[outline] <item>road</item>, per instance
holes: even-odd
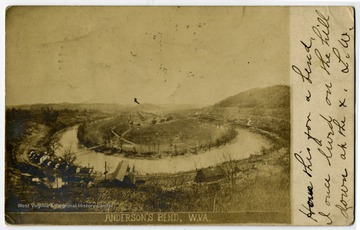
[[[128,144],[130,144],[136,146],[137,146],[137,144],[128,140],[124,138],[123,139],[123,135],[125,135],[124,133],[130,131],[131,129],[128,130],[123,133],[121,136],[117,133],[116,133],[114,129],[111,129],[111,131],[115,136],[123,141]]]

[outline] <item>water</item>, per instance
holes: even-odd
[[[193,155],[188,154],[183,156],[169,157],[158,159],[135,159],[129,158],[119,155],[107,155],[99,153],[87,148],[80,144],[77,138],[77,125],[63,132],[60,136],[59,140],[63,148],[59,149],[56,154],[60,156],[64,148],[71,146],[77,157],[75,164],[83,166],[93,166],[95,171],[103,172],[105,161],[110,168],[109,172],[114,171],[118,163],[122,160],[127,160],[131,166],[135,165],[135,169],[141,174],[145,175],[147,173],[174,173],[194,170],[222,163],[230,159],[237,160],[246,158],[250,156],[250,154],[258,154],[262,146],[263,147],[268,147],[269,143],[261,135],[253,133],[245,129],[238,129],[238,135],[232,142],[220,147],[211,149],[210,150]]]

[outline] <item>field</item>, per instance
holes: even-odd
[[[198,118],[192,117],[185,118],[180,115],[176,115],[158,116],[154,114],[136,112],[138,113],[126,113],[113,118],[88,124],[83,124],[79,129],[79,139],[86,147],[101,146],[96,149],[103,152],[109,151],[126,153],[129,157],[129,153],[134,154],[142,154],[145,158],[155,154],[183,154],[190,151],[195,152],[201,149],[206,149],[215,146],[219,146],[226,143],[236,136],[236,132],[231,128],[214,124],[210,122],[201,122]]]
[[[112,129],[118,127],[123,129],[121,130],[126,130],[127,126],[126,119],[125,117],[120,115],[120,116],[115,117],[111,117],[105,120],[102,120],[89,123],[85,123],[85,121],[81,126],[80,124],[79,132],[78,136],[80,140],[85,146],[90,147],[99,145],[103,145],[107,142],[105,141],[110,139],[112,136],[111,131]],[[118,125],[123,123],[123,126]]]
[[[195,146],[202,142],[209,142],[213,141],[219,137],[224,133],[225,129],[217,127],[215,125],[203,123],[194,118],[190,118],[186,119],[178,120],[172,122],[149,125],[144,126],[133,129],[124,136],[124,138],[136,143],[148,145],[151,145],[158,142],[162,145],[166,145],[178,143],[183,143],[190,146]]]

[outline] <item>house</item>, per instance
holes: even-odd
[[[40,164],[40,160],[43,159],[41,162],[45,159],[43,158],[45,154],[42,152],[38,153],[36,152],[32,152],[32,154],[31,152],[29,156],[30,158],[30,159],[33,163]]]
[[[143,179],[138,179],[138,181],[137,179],[135,183],[138,187],[140,185],[144,185],[145,184],[145,180]]]
[[[127,170],[129,166],[129,163],[126,161],[120,161],[117,166],[117,167],[113,173],[109,174],[108,178],[110,181],[115,180],[122,182],[125,180],[125,176],[127,175]]]
[[[207,182],[214,182],[219,180],[225,178],[226,175],[224,170],[220,167],[208,167],[210,168],[205,168],[198,170],[194,181],[198,183]]]
[[[41,182],[40,178],[36,177],[33,177],[31,180],[32,182],[36,182],[37,183]]]
[[[61,162],[58,168],[60,171],[60,172],[64,174],[64,172],[65,174],[68,168],[69,168],[69,164],[65,162]]]
[[[130,167],[128,162],[124,160],[119,162],[114,172],[110,174],[109,174],[107,179],[114,184],[121,185],[129,185],[134,184],[134,171],[135,167]]]
[[[79,168],[73,165],[67,165],[66,170],[66,175],[72,175],[76,174],[77,168]]]
[[[64,185],[71,187],[91,187],[93,183],[93,181],[89,178],[85,178],[74,176],[70,176],[72,177],[64,177],[63,180],[65,184]]]
[[[93,183],[93,178],[91,177],[91,173],[93,173],[93,168],[87,167],[82,167],[69,164],[60,165],[60,168],[64,167],[64,171],[62,171],[63,181],[65,186],[76,187],[90,187]]]
[[[86,177],[91,176],[89,175],[93,172],[93,168],[87,167],[78,167],[76,170],[76,172],[77,176],[81,176]]]
[[[43,162],[49,159],[50,159],[49,155],[46,154],[48,153],[43,153],[45,154],[41,157],[40,157],[38,165],[39,163],[41,166]]]
[[[28,181],[28,182],[32,181],[32,175],[28,173],[22,173],[20,174],[21,180],[22,181]]]
[[[45,159],[47,160],[42,161],[41,166],[43,167],[47,167],[48,165],[49,163],[50,165],[51,160],[49,159]]]
[[[55,170],[57,170],[59,168],[60,164],[58,162],[54,161],[49,161],[47,167],[48,165],[48,168]]]
[[[62,188],[65,184],[65,183],[61,177],[57,176],[56,176],[49,181],[50,182],[49,185],[50,188]]]
[[[28,155],[29,155],[30,160],[31,159],[37,154],[35,150],[31,150]]]
[[[47,187],[56,189],[57,188],[62,188],[65,184],[65,183],[61,177],[57,176],[50,176],[43,178],[44,181],[47,186]]]

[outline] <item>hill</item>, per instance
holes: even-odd
[[[6,109],[13,109],[36,110],[48,109],[55,110],[95,110],[109,113],[138,112],[143,112],[157,114],[164,114],[172,112],[183,111],[194,109],[198,109],[200,106],[196,105],[186,104],[173,104],[159,105],[151,104],[147,103],[126,105],[111,103],[69,103],[66,102],[62,103],[37,104],[15,105],[10,105],[6,106]]]
[[[227,98],[219,102],[214,105],[216,107],[228,107],[251,108],[290,108],[290,90],[289,86],[283,85],[274,86],[265,88],[257,88],[249,90]]]
[[[263,132],[275,134],[288,142],[290,141],[290,87],[285,85],[279,85],[263,88],[257,88],[242,92],[233,96],[227,98],[215,104],[215,105],[204,108],[199,112],[200,117],[211,120],[222,120],[240,126],[253,128]]]

